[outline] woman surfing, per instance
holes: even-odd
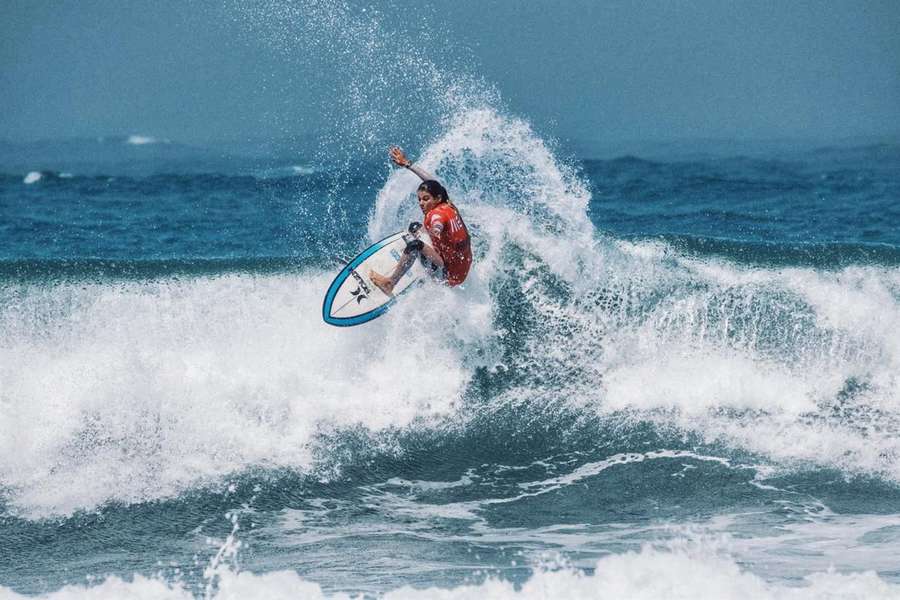
[[[423,224],[431,239],[431,245],[417,239],[409,242],[394,269],[386,276],[373,271],[368,272],[370,280],[386,294],[391,295],[394,287],[412,265],[418,256],[428,268],[432,276],[450,286],[460,285],[466,278],[472,263],[470,236],[457,208],[450,200],[446,189],[429,174],[409,160],[398,146],[389,149],[391,159],[394,163],[415,173],[422,181],[417,190],[418,203],[424,215]],[[411,233],[418,229],[418,224],[410,224]]]

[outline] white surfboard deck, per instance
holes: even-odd
[[[384,314],[397,298],[426,275],[425,269],[417,259],[395,286],[392,295],[387,295],[371,282],[368,271],[373,270],[383,275],[389,274],[396,266],[406,245],[403,236],[408,232],[397,232],[373,244],[350,261],[339,273],[329,287],[323,302],[323,318],[326,323],[337,326],[350,326],[359,325]],[[418,236],[427,242],[427,235],[422,231]]]

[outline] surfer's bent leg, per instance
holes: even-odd
[[[423,247],[419,256],[428,273],[435,279],[442,280],[446,279],[446,270],[443,259],[435,249],[429,245],[423,243]]]
[[[393,289],[396,284],[411,267],[415,260],[420,257],[430,265],[432,270],[443,272],[443,261],[439,254],[429,245],[416,238],[408,243],[399,261],[391,273],[386,276],[373,271],[369,271],[369,278],[378,288],[388,295],[392,294]]]

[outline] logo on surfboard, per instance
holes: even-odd
[[[358,283],[357,291],[352,291],[351,293],[356,299],[358,303],[367,298],[371,294],[371,290],[364,280],[355,270],[351,269],[350,273]]]

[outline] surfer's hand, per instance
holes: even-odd
[[[390,157],[395,164],[401,167],[407,167],[411,165],[411,161],[408,160],[403,152],[400,148],[396,146],[392,146],[389,150]]]

